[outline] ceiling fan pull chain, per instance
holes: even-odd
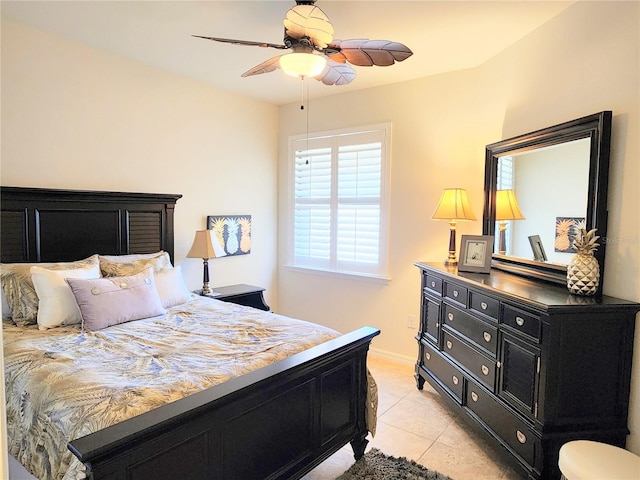
[[[305,81],[305,77],[301,77],[302,82],[302,100],[303,104],[301,105],[301,109],[304,109],[304,103],[306,102],[307,106],[305,114],[306,145],[307,155],[309,151],[309,95],[309,85]],[[306,164],[309,165],[309,157],[307,157]]]

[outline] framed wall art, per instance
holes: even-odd
[[[555,224],[555,233],[554,248],[555,252],[573,253],[577,252],[573,246],[573,242],[580,229],[585,229],[586,221],[585,217],[556,217]]]
[[[491,269],[491,261],[493,250],[494,236],[490,235],[483,235],[479,236],[469,235],[462,235],[461,240],[460,258],[458,264],[458,271],[464,272],[485,273],[489,273]]]
[[[217,257],[230,256],[249,254],[251,251],[251,240],[252,236],[251,229],[251,215],[240,215],[232,216],[228,215],[222,216],[213,216],[207,216],[207,229],[213,230],[215,242],[214,249]]]

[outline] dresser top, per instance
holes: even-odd
[[[414,265],[423,270],[434,273],[446,279],[472,287],[479,287],[477,289],[496,296],[505,297],[512,301],[522,302],[528,306],[545,311],[560,308],[564,310],[591,310],[595,307],[600,310],[609,308],[617,310],[623,309],[631,311],[640,311],[640,304],[635,302],[604,295],[596,297],[581,296],[573,295],[562,285],[528,278],[495,269],[488,274],[478,273],[458,272],[457,267],[446,266],[440,262],[415,262]]]

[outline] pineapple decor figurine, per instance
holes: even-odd
[[[598,262],[594,255],[594,253],[599,245],[597,241],[600,237],[595,235],[596,229],[588,231],[582,228],[575,238],[573,245],[577,252],[570,262],[567,268],[567,287],[571,293],[585,296],[594,295],[598,289],[600,277],[600,270]]]

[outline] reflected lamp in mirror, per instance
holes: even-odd
[[[444,190],[437,207],[432,216],[433,220],[445,220],[449,222],[450,226],[449,253],[445,265],[450,266],[454,266],[458,264],[456,257],[456,225],[458,221],[475,221],[476,219],[471,209],[466,190],[458,188],[453,188]]]
[[[203,258],[203,287],[201,293],[204,295],[212,294],[212,290],[209,284],[209,273],[208,260],[216,257],[213,245],[212,235],[213,231],[211,230],[198,230],[196,233],[192,247],[185,257],[190,258]]]
[[[506,255],[506,235],[507,221],[514,220],[521,220],[525,218],[520,209],[514,191],[510,189],[505,190],[496,190],[496,214],[495,218],[499,223],[499,242],[498,253],[502,255]]]

